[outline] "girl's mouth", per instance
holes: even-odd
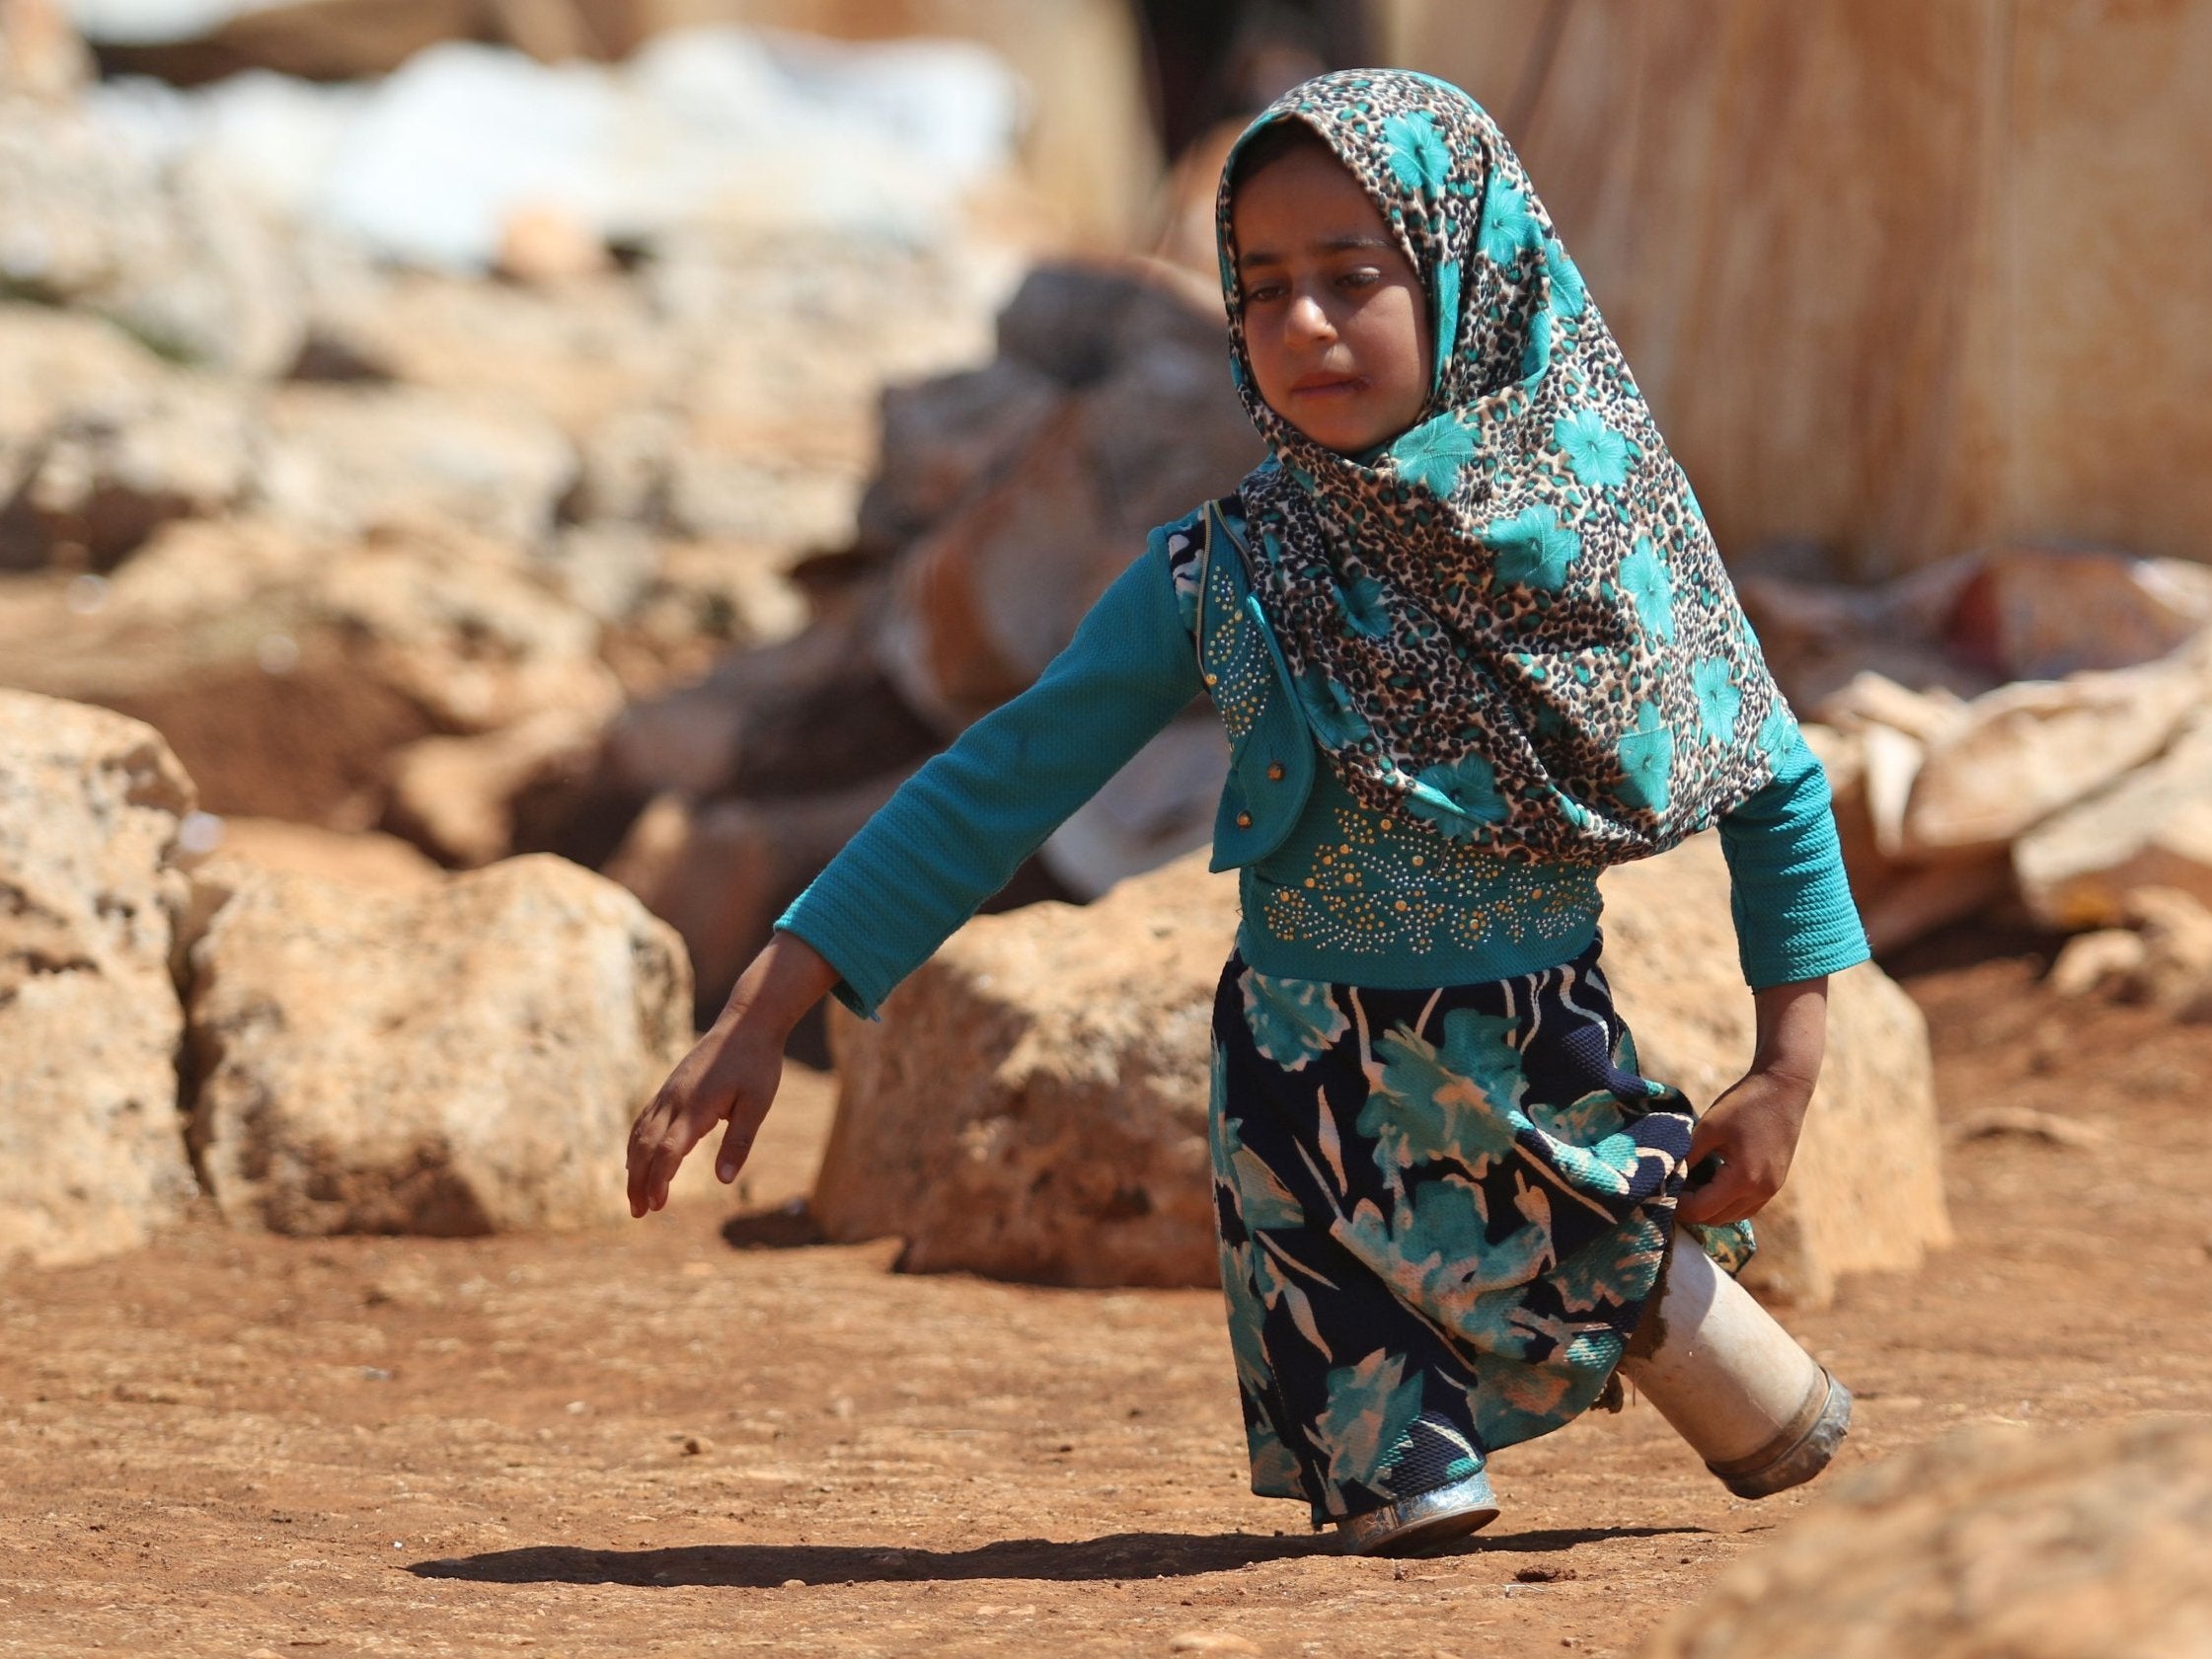
[[[1303,398],[1329,398],[1353,394],[1365,389],[1366,381],[1355,376],[1312,374],[1295,381],[1291,389],[1293,396]]]

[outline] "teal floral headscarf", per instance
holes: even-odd
[[[1520,165],[1491,118],[1466,94],[1426,75],[1374,70],[1331,73],[1294,88],[1259,116],[1230,155],[1216,208],[1236,384],[1272,456],[1241,485],[1253,585],[1297,681],[1317,740],[1353,793],[1369,805],[1508,855],[1607,864],[1659,852],[1709,824],[1766,783],[1795,734],[1692,492]],[[1287,120],[1310,126],[1370,195],[1426,288],[1437,341],[1430,398],[1417,422],[1377,453],[1347,458],[1309,440],[1259,397],[1247,356],[1230,209],[1238,157],[1259,131]]]

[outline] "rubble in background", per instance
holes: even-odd
[[[1021,92],[1009,69],[986,49],[956,41],[919,39],[851,46],[724,27],[661,35],[621,65],[542,64],[512,49],[448,38],[427,42],[378,80],[328,87],[257,70],[188,93],[145,79],[105,84],[88,95],[89,121],[159,167],[211,166],[284,220],[420,267],[484,273],[517,236],[555,224],[608,247],[648,247],[682,226],[715,216],[775,235],[823,230],[892,242],[928,240],[1011,155]]]
[[[1873,589],[1745,574],[1737,584],[1776,672],[1828,770],[1851,882],[1876,951],[1895,949],[1938,927],[2000,907],[2015,907],[2036,926],[2061,932],[2119,924],[2138,890],[2161,885],[2212,896],[2212,765],[2207,765],[2205,710],[2212,705],[2212,569],[2175,561],[2066,549],[2004,548],[1961,558]]]
[[[1072,635],[1083,612],[1143,549],[1146,531],[1232,488],[1263,453],[1223,371],[1219,306],[1174,270],[1137,264],[1038,266],[999,317],[999,356],[987,365],[886,393],[882,458],[860,505],[856,541],[823,574],[824,605],[801,638],[724,660],[700,682],[629,707],[611,728],[603,762],[554,845],[605,864],[684,932],[698,966],[703,1011],[711,1012],[780,912],[911,769],[980,716],[1028,686]],[[1204,710],[1172,724],[1056,835],[1007,897],[1096,897],[1116,881],[1204,843],[1229,755],[1218,719]],[[590,839],[602,818],[627,828],[619,847]]]
[[[963,198],[1010,156],[1012,81],[976,48],[916,44],[858,49],[720,32],[664,36],[628,67],[584,70],[629,127],[595,138],[672,185],[658,193],[600,170],[626,220],[582,223],[600,255],[554,270],[542,226],[528,283],[392,265],[330,213],[338,143],[358,162],[374,135],[417,173],[393,175],[392,207],[446,224],[479,179],[420,146],[421,85],[313,88],[265,75],[192,94],[106,83],[69,97],[1,96],[0,240],[0,683],[116,708],[154,722],[199,780],[208,809],[355,830],[385,823],[450,866],[483,865],[552,835],[621,703],[705,672],[718,653],[799,633],[812,608],[787,572],[802,557],[848,545],[874,454],[881,388],[984,357],[1023,248],[970,225]],[[472,46],[460,61],[557,103],[559,75]],[[2,19],[12,66],[29,40],[20,0]],[[398,131],[377,112],[394,98],[414,113]],[[758,95],[724,108],[738,80]]]

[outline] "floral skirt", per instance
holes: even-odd
[[[1224,1286],[1257,1494],[1307,1499],[1318,1526],[1461,1479],[1481,1469],[1488,1452],[1564,1426],[1604,1393],[1660,1270],[1685,1173],[1693,1111],[1681,1093],[1639,1077],[1632,1038],[1613,1009],[1594,943],[1577,959],[1534,975],[1436,990],[1390,990],[1263,976],[1233,955],[1219,983],[1213,1015],[1212,1148]],[[1749,1226],[1701,1230],[1708,1252],[1731,1272],[1750,1256]]]

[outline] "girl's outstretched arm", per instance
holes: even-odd
[[[1758,1042],[1750,1071],[1701,1117],[1693,1134],[1688,1160],[1692,1169],[1716,1154],[1723,1163],[1712,1179],[1685,1193],[1676,1214],[1684,1223],[1717,1225],[1748,1219],[1774,1197],[1787,1177],[1824,1055],[1828,980],[1824,977],[1768,987],[1755,992]]]
[[[634,1219],[665,1206],[672,1180],[684,1159],[719,1121],[728,1122],[717,1163],[717,1175],[725,1185],[735,1180],[780,1085],[785,1045],[797,1021],[837,983],[838,972],[802,939],[778,931],[740,976],[721,1015],[671,1074],[634,1123],[628,1146],[628,1198]]]

